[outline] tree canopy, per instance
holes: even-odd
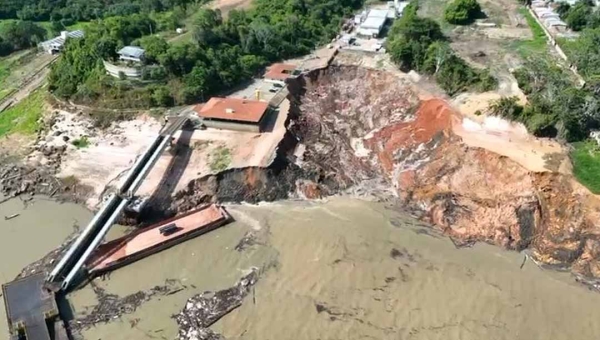
[[[0,0],[0,19],[17,19],[35,21],[59,21],[63,19],[69,19],[75,21],[89,21],[110,16],[124,16],[142,12],[149,13],[154,11],[159,12],[179,6],[185,7],[193,2],[192,0],[87,0],[24,0],[20,1],[10,0]]]
[[[338,31],[344,16],[349,15],[362,5],[362,0],[255,0],[253,9],[247,11],[233,10],[228,13],[228,19],[224,20],[219,10],[203,9],[194,15],[192,32],[193,42],[169,45],[162,37],[152,35],[159,23],[150,16],[144,13],[110,17],[93,23],[87,31],[85,38],[77,42],[68,42],[63,56],[53,68],[49,80],[49,87],[57,96],[83,101],[102,101],[104,105],[116,107],[145,107],[157,105],[190,103],[205,99],[211,95],[230,88],[253,76],[268,64],[275,61],[307,53],[319,44],[327,43]],[[132,83],[107,77],[103,68],[102,59],[114,60],[116,49],[129,44],[138,45],[146,49],[147,63],[154,64],[143,72],[144,79],[159,80],[154,86],[139,87]]]
[[[0,28],[0,56],[8,55],[14,51],[29,48],[37,45],[37,44],[45,39],[47,33],[45,29],[35,23],[27,21],[20,21],[12,21],[5,24]]]
[[[444,16],[445,20],[451,24],[464,25],[472,23],[476,19],[482,15],[481,8],[479,4],[476,0],[454,0],[447,5],[445,9]]]
[[[417,2],[412,2],[405,10],[403,16],[395,22],[390,30],[387,45],[387,49],[392,60],[404,71],[413,70],[434,76],[438,84],[450,95],[471,89],[485,91],[496,87],[496,80],[485,70],[478,70],[471,67],[451,49],[442,33],[438,23],[428,18],[422,18],[417,15]]]
[[[551,137],[557,137],[570,142],[586,139],[591,130],[600,128],[600,97],[594,92],[593,88],[575,88],[569,74],[564,70],[553,63],[542,59],[531,59],[513,73],[520,87],[528,97],[528,104],[521,110],[508,111],[502,116],[524,123],[530,132],[538,136]]]

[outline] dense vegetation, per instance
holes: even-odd
[[[29,48],[35,46],[40,42],[44,40],[46,36],[46,30],[40,26],[32,22],[24,21],[11,21],[4,24],[0,25],[0,56],[5,56],[15,51]]]
[[[497,115],[516,121],[521,122],[536,136],[551,137],[557,137],[570,142],[583,140],[588,136],[590,131],[600,127],[600,101],[596,93],[591,89],[586,89],[575,87],[567,72],[549,61],[540,58],[527,61],[525,65],[514,72],[516,78],[520,87],[527,96],[529,102],[524,108],[519,105],[516,98],[504,98],[492,104],[489,109],[492,114]]]
[[[481,8],[479,4],[476,0],[454,0],[447,5],[445,9],[444,15],[444,19],[451,24],[464,25],[472,23],[476,19],[481,17],[482,13]]]
[[[588,28],[594,28],[600,26],[600,14],[595,11],[593,1],[589,0],[582,0],[572,6],[567,3],[560,3],[557,8],[557,12],[560,16],[567,24],[569,27],[575,31],[579,31]]]
[[[363,0],[256,0],[251,11],[230,11],[227,21],[223,19],[219,11],[207,9],[200,10],[193,18],[193,43],[169,44],[160,37],[149,35],[156,30],[157,21],[145,14],[111,17],[90,25],[85,38],[69,43],[60,60],[53,69],[49,78],[50,88],[56,95],[81,101],[101,101],[105,106],[118,107],[139,107],[191,103],[232,87],[250,78],[271,62],[285,58],[307,53],[317,45],[327,42],[338,32],[342,18],[361,6]],[[150,87],[107,77],[103,68],[102,59],[115,59],[115,51],[127,44],[137,44],[146,49],[147,62],[154,65],[144,70],[144,78],[156,81]]]
[[[558,6],[557,11],[561,17],[573,31],[580,31],[580,36],[577,40],[563,42],[561,45],[565,49],[571,60],[577,67],[580,74],[587,80],[595,80],[600,73],[600,35],[600,13],[591,0],[582,0],[571,6],[563,2]]]
[[[413,2],[404,10],[402,18],[395,21],[390,31],[387,45],[387,49],[392,59],[396,63],[404,70],[415,70],[419,72],[435,76],[437,82],[450,96],[469,89],[483,91],[493,89],[496,85],[496,81],[487,70],[477,70],[472,68],[462,59],[453,52],[442,33],[438,23],[428,18],[422,18],[417,15],[417,3]]]
[[[124,16],[139,13],[161,12],[167,10],[180,6],[184,8],[193,2],[192,0],[105,0],[101,1],[97,0],[23,0],[19,1],[11,0],[0,0],[0,19],[16,19],[36,21],[59,21],[63,20],[74,21],[89,21],[110,16]]]

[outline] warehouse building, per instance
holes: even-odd
[[[261,132],[269,110],[269,106],[267,102],[236,98],[224,98],[212,97],[206,104],[195,106],[195,110],[203,125],[207,127],[221,129],[240,131],[257,132]]]
[[[49,54],[55,54],[59,53],[63,49],[64,45],[68,39],[73,38],[80,38],[84,37],[84,32],[81,30],[74,31],[62,31],[60,35],[54,38],[40,43],[39,46],[41,48]]]
[[[358,29],[358,35],[366,37],[370,37],[379,38],[386,24],[387,23],[395,18],[395,10],[383,9],[370,9],[364,20],[360,25]]]

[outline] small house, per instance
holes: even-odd
[[[119,60],[126,62],[141,63],[142,63],[144,58],[145,50],[139,47],[133,46],[125,46],[116,53],[119,55]]]

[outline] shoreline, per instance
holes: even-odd
[[[521,158],[513,160],[510,153],[498,154],[495,146],[490,152],[482,139],[492,136],[499,143],[526,145],[533,143],[528,153],[544,159],[544,153],[536,152],[536,148],[545,148],[512,124],[503,122],[481,124],[476,128],[464,122],[468,119],[451,109],[445,101],[433,99],[423,101],[414,84],[408,79],[384,71],[349,65],[342,52],[341,60],[324,69],[319,68],[288,82],[290,109],[284,126],[285,134],[277,145],[273,161],[267,166],[234,167],[169,184],[173,194],[158,199],[134,221],[128,221],[128,225],[143,225],[180,214],[200,204],[210,203],[278,201],[291,198],[306,199],[325,198],[338,195],[353,197],[374,197],[380,200],[398,200],[403,207],[453,238],[460,247],[477,242],[484,242],[515,250],[532,249],[532,256],[542,263],[570,267],[576,262],[552,257],[552,248],[546,249],[549,245],[534,241],[534,234],[543,232],[542,225],[547,224],[557,227],[549,218],[553,218],[544,204],[555,204],[550,200],[544,201],[539,197],[549,190],[557,190],[564,194],[581,195],[581,189],[569,182],[569,176],[548,169],[544,172],[527,172]],[[356,77],[383,83],[374,85],[379,93],[366,93],[363,102],[370,102],[377,95],[380,107],[371,108],[370,121],[353,117],[351,111],[332,120],[318,111],[319,98],[332,95],[325,86],[333,81],[344,91],[357,91]],[[85,200],[90,209],[90,201],[100,201],[95,196],[99,189],[79,188],[78,179],[72,178],[73,183],[55,188],[42,187],[42,194],[59,192],[63,200],[80,203]],[[104,136],[118,136],[128,130],[124,126],[138,126],[141,132],[145,120],[120,123],[122,127],[97,134],[84,131],[97,145]],[[484,171],[497,179],[519,181],[521,185],[514,188],[502,188],[500,182],[480,183],[469,180],[469,176],[483,176]],[[68,149],[60,144],[52,146],[62,151],[58,166],[74,152],[78,155],[75,159],[96,157],[85,150]],[[57,169],[55,173],[34,175],[44,183],[56,181],[53,176],[66,173]],[[450,185],[431,181],[436,175],[459,182]],[[495,214],[504,214],[503,225],[489,219]],[[335,135],[337,128],[348,128],[351,135]],[[144,145],[140,141],[130,141],[137,150]],[[497,201],[498,207],[488,207],[486,200]],[[311,133],[316,123],[321,126],[318,134]],[[543,163],[536,160],[532,166],[538,170]],[[183,150],[192,149],[191,144],[177,146]],[[29,176],[28,169],[21,169],[22,176]],[[16,180],[11,190],[21,189]],[[562,187],[553,182],[559,175]],[[330,150],[336,150],[337,156],[329,157]],[[385,84],[399,82],[394,89]],[[381,93],[381,86],[388,86],[387,92]],[[100,192],[110,191],[110,184]],[[582,276],[581,268],[573,274]],[[497,195],[484,194],[484,189]],[[170,162],[176,161],[179,156],[175,155]],[[475,170],[472,174],[460,172]],[[164,178],[172,175],[161,173]],[[472,214],[479,214],[479,221]],[[597,278],[590,276],[590,283]],[[128,163],[124,157],[122,166]]]

